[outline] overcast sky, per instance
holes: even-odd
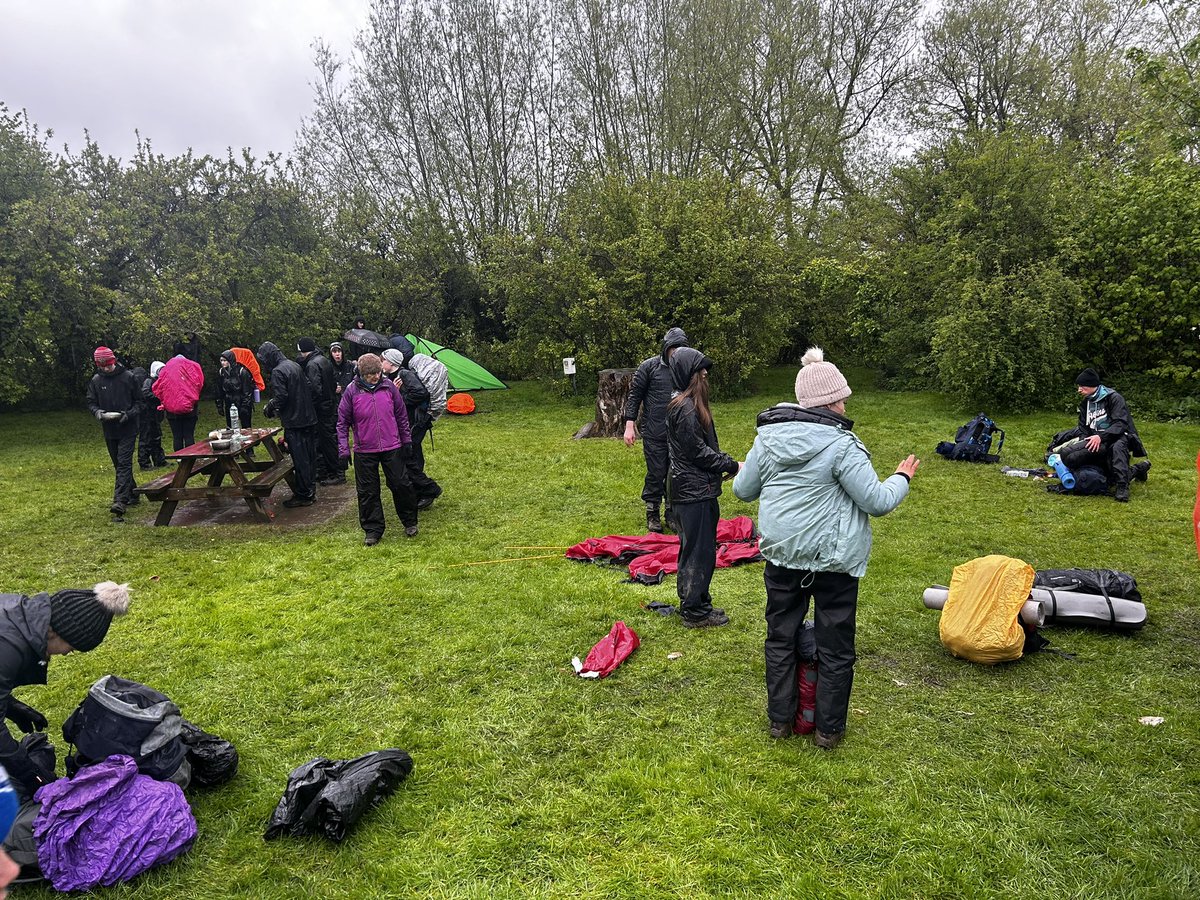
[[[59,152],[65,142],[74,151],[81,147],[85,127],[104,153],[128,160],[136,147],[135,129],[151,141],[154,152],[176,157],[190,147],[198,154],[224,155],[226,149],[248,147],[260,158],[268,151],[290,152],[297,129],[312,105],[313,41],[321,37],[343,56],[349,52],[355,32],[366,24],[370,0],[0,0],[0,99],[12,112],[24,108],[39,127],[55,131],[50,147]]]

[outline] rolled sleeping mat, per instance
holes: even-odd
[[[1025,602],[1019,614],[1020,620],[1025,624],[1036,627],[1041,627],[1045,621],[1045,612],[1041,603],[1032,599]],[[939,610],[943,609],[948,596],[948,587],[936,585],[924,590],[923,601],[927,608]]]
[[[1029,618],[1031,605],[1040,607],[1046,624],[1107,625],[1116,629],[1129,630],[1139,629],[1145,625],[1147,616],[1144,604],[1137,601],[1095,594],[1039,588],[1034,588],[1020,615],[1021,620],[1027,624],[1041,626],[1043,621]],[[943,586],[933,586],[924,592],[925,607],[936,609],[943,609],[949,590]]]
[[[1045,609],[1046,622],[1052,624],[1107,625],[1115,629],[1135,630],[1145,626],[1147,619],[1146,606],[1141,602],[1128,599],[1097,594],[1047,589],[1034,587],[1031,592],[1031,600],[1040,601]]]

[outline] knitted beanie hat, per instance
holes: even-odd
[[[825,361],[822,349],[818,347],[809,348],[801,359],[802,367],[796,376],[795,391],[797,402],[801,407],[812,408],[830,405],[851,396],[852,392],[845,378],[835,365]]]
[[[94,352],[94,360],[97,365],[107,365],[116,361],[115,353],[106,346],[98,346]]]
[[[50,628],[76,651],[84,652],[92,650],[100,644],[106,635],[113,617],[127,613],[129,602],[128,584],[120,585],[110,581],[96,584],[92,589],[67,589],[53,594],[50,599],[51,612]]]
[[[392,364],[398,367],[405,367],[405,358],[401,351],[393,348],[390,348],[383,351],[382,358]]]
[[[315,340],[308,337],[303,337],[298,341],[297,348],[299,352],[309,353],[314,352],[317,348]]]
[[[1076,377],[1076,384],[1085,387],[1097,387],[1101,384],[1098,374],[1093,368],[1087,367]]]

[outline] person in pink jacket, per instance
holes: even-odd
[[[417,497],[407,474],[405,458],[412,450],[412,434],[403,398],[395,384],[382,376],[382,361],[379,356],[367,353],[358,358],[358,374],[342,394],[338,410],[337,431],[339,458],[349,460],[349,433],[354,432],[354,468],[360,523],[365,533],[364,546],[373,546],[379,542],[385,529],[379,472],[381,467],[397,513],[409,538],[418,535]]]
[[[178,341],[174,346],[175,354],[162,368],[153,386],[153,392],[159,399],[173,434],[173,449],[176,451],[195,443],[195,429],[198,418],[197,408],[204,381],[203,370],[198,363],[184,355],[185,346]]]

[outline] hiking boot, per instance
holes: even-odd
[[[646,503],[646,513],[647,531],[650,533],[663,533],[663,524],[660,517],[660,510],[658,504]]]
[[[295,508],[311,506],[315,502],[315,498],[309,498],[305,499],[299,497],[293,496],[287,500],[283,501],[282,505],[287,508]]]
[[[328,486],[344,484],[346,483],[346,479],[344,475],[332,475],[318,480],[319,485]]]
[[[1124,484],[1122,485],[1118,485],[1115,492],[1114,499],[1118,502],[1128,502],[1130,499],[1129,486]]]
[[[1135,464],[1132,468],[1132,474],[1134,479],[1140,482],[1146,482],[1151,465],[1150,461],[1145,461]]]
[[[773,739],[784,739],[793,735],[793,722],[781,722],[772,720],[770,723],[770,737]]]
[[[364,539],[364,546],[370,547],[375,545],[379,543],[381,539],[380,535],[372,535],[368,534]]]
[[[119,502],[113,502],[110,506],[110,512],[115,516],[123,516],[126,510],[125,506]]]
[[[842,739],[844,732],[840,732],[829,734],[816,730],[813,734],[813,742],[816,747],[825,750],[832,750],[838,746]]]
[[[412,538],[417,536],[419,532],[419,529],[417,525],[411,525],[409,526],[405,526],[404,530],[406,537]]]
[[[729,622],[729,617],[722,612],[715,609],[704,617],[699,619],[689,619],[685,617],[681,617],[684,626],[693,629],[726,626]]]
[[[422,498],[418,501],[417,508],[419,510],[425,510],[431,507],[436,499],[440,497],[444,490],[439,486],[434,494]]]

